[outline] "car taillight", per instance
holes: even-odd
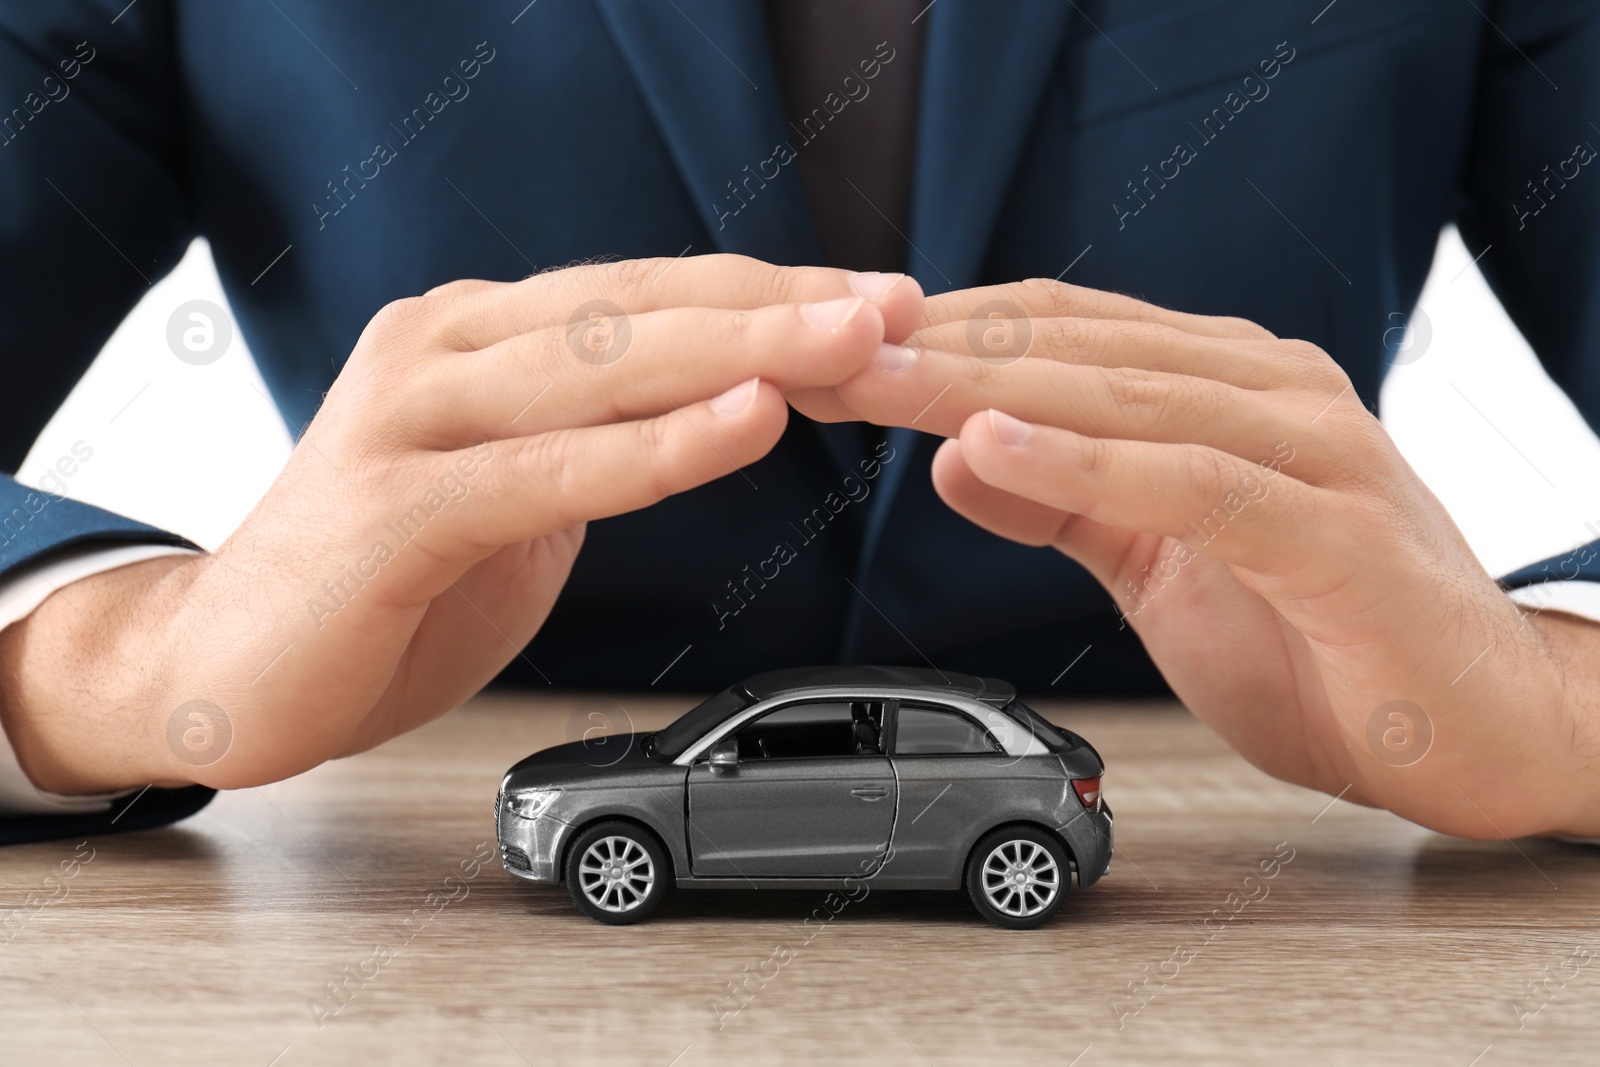
[[[1086,808],[1092,811],[1099,811],[1101,807],[1101,777],[1074,779],[1072,785],[1080,800]]]

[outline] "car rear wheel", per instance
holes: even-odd
[[[1037,827],[1011,826],[992,831],[977,844],[969,860],[966,880],[968,892],[978,911],[991,922],[1008,929],[1033,929],[1045,923],[1059,911],[1065,901],[1070,880],[1068,855],[1064,846],[1054,835]]]
[[[638,922],[656,909],[669,886],[671,866],[662,847],[653,834],[632,823],[613,821],[595,825],[579,834],[568,853],[565,875],[570,893],[579,910],[601,923],[620,925]]]

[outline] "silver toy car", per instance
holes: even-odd
[[[754,676],[711,697],[660,731],[570,743],[534,754],[508,770],[496,802],[496,826],[504,864],[512,875],[551,886],[565,882],[580,910],[605,924],[636,923],[657,907],[668,888],[784,888],[952,890],[964,886],[980,913],[1001,927],[1037,928],[1061,909],[1074,870],[1081,888],[1107,874],[1112,848],[1112,815],[1099,793],[1104,764],[1088,742],[1036,715],[1006,682],[928,670],[876,667],[828,667],[784,670]]]

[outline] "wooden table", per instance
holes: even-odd
[[[1039,932],[1009,933],[983,924],[960,895],[873,892],[823,923],[805,917],[830,914],[818,892],[680,892],[646,925],[610,929],[580,916],[562,890],[541,889],[506,876],[493,854],[492,802],[501,774],[515,759],[604,721],[654,729],[690,704],[684,699],[483,696],[424,730],[288,782],[222,796],[192,821],[161,831],[0,849],[0,906],[19,909],[31,892],[57,898],[27,912],[0,953],[0,1064],[448,1064],[977,1063],[1441,1064],[1594,1063],[1600,1055],[1600,851],[1548,842],[1476,843],[1443,838],[1396,819],[1266,779],[1175,706],[1045,705],[1042,710],[1089,736],[1107,759],[1119,846],[1112,873]]]

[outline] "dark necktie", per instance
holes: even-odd
[[[921,83],[921,32],[925,19],[914,22],[927,0],[766,0],[769,30],[790,137],[827,265],[857,270],[903,271]]]

